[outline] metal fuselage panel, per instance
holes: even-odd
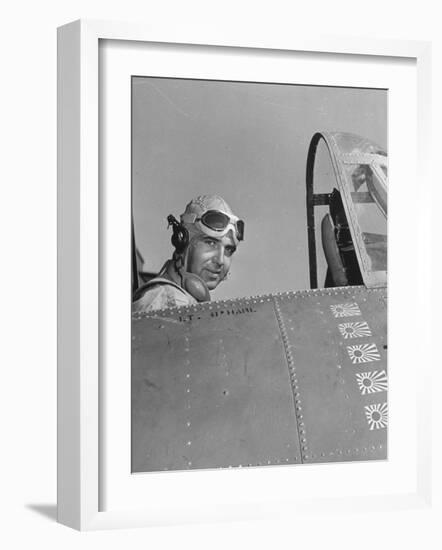
[[[386,314],[386,289],[367,289],[363,286],[298,292],[202,304],[187,308],[172,309],[132,318],[132,472],[291,464],[353,460],[383,459],[387,457]]]

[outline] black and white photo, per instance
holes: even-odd
[[[387,458],[388,405],[387,350],[387,89],[378,89],[165,78],[134,76],[132,80],[132,331],[131,472],[248,467],[304,463],[378,460]]]

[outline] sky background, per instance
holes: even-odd
[[[213,300],[309,288],[305,195],[306,158],[310,141],[316,131],[342,131],[356,133],[387,149],[387,90],[380,90],[274,84],[134,77],[132,81],[132,164],[133,208],[136,243],[145,260],[145,270],[157,271],[172,254],[171,229],[167,230],[167,215],[173,213],[177,218],[191,199],[200,194],[220,194],[230,205],[234,213],[245,220],[245,240],[239,246],[233,258],[230,277],[212,293]]]

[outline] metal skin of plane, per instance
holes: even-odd
[[[132,472],[376,460],[387,459],[388,400],[387,395],[387,322],[386,260],[387,155],[369,141],[350,134],[336,133],[316,133],[312,140],[307,161],[307,210],[311,289],[213,302],[134,315],[132,319]],[[327,270],[324,288],[317,289],[316,226],[315,207],[326,211],[320,227]],[[313,186],[322,178],[325,188],[316,193]]]

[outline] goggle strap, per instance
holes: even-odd
[[[191,213],[187,213],[189,214],[183,214],[181,215],[181,219],[182,223],[185,223],[194,224],[196,219],[197,219],[197,214]]]

